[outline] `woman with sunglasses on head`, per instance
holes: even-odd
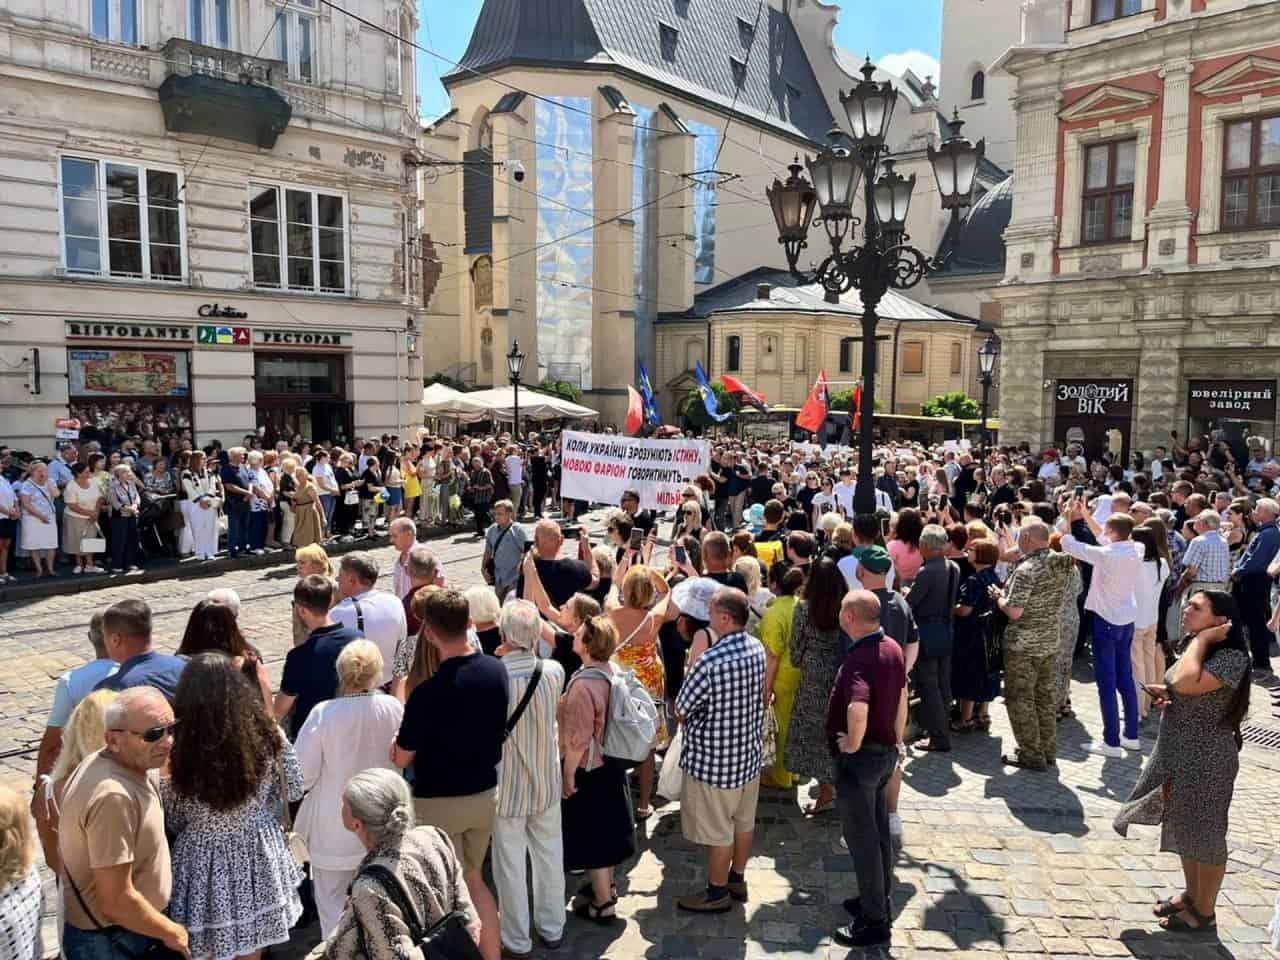
[[[171,832],[172,890],[167,913],[188,930],[191,960],[224,960],[259,957],[265,947],[288,942],[290,930],[303,912],[297,891],[304,873],[291,854],[275,810],[280,803],[302,799],[303,777],[297,758],[250,683],[226,655],[205,652],[191,658],[179,682],[173,706],[176,721],[169,776],[160,781],[167,828]]]
[[[1185,653],[1165,672],[1164,683],[1147,686],[1155,707],[1163,710],[1156,744],[1128,800],[1114,820],[1115,829],[1124,837],[1130,824],[1161,825],[1160,851],[1176,853],[1181,859],[1186,886],[1182,892],[1154,905],[1162,929],[1173,932],[1191,932],[1216,928],[1215,905],[1226,870],[1228,816],[1243,743],[1240,727],[1249,710],[1251,657],[1237,603],[1230,594],[1212,589],[1193,593],[1182,612]]]

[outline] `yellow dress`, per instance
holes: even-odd
[[[612,659],[620,666],[633,672],[652,697],[659,713],[658,730],[654,745],[656,750],[665,747],[669,738],[665,720],[665,671],[659,652],[656,624],[646,615],[629,637],[624,636]]]
[[[775,712],[778,724],[776,760],[762,775],[762,785],[788,788],[794,786],[796,777],[782,766],[793,705],[801,674],[801,670],[790,663],[789,646],[793,613],[796,602],[795,596],[781,596],[770,603],[758,627],[758,637],[767,650],[778,662],[773,688]]]
[[[416,467],[412,465],[407,469],[402,467],[401,472],[404,478],[403,489],[404,497],[407,501],[421,496],[421,484],[417,474]]]

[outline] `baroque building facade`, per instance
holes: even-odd
[[[815,154],[832,127],[848,127],[838,94],[856,83],[861,62],[832,41],[838,7],[814,0],[728,0],[714,5],[656,0],[555,0],[545,3],[486,0],[462,62],[444,77],[453,109],[424,128],[420,141],[424,227],[431,233],[440,275],[427,310],[428,373],[441,372],[470,385],[506,383],[505,355],[514,340],[530,357],[525,379],[570,381],[607,422],[621,423],[640,362],[667,406],[683,395],[692,364],[675,370],[666,359],[685,356],[683,349],[664,351],[664,319],[694,310],[698,297],[764,267],[786,267],[764,188],[798,157]],[[899,77],[877,71],[900,90],[889,139],[899,171],[918,176],[907,232],[920,249],[934,251],[945,227],[925,149],[939,142],[941,110],[933,84],[910,73]],[[959,290],[947,309],[976,317],[979,293]],[[726,371],[719,348],[700,358],[712,379]],[[826,255],[824,234],[815,227],[808,254],[816,263]],[[1004,173],[988,163],[980,174],[989,187],[1004,179]],[[834,311],[828,321],[848,327],[849,315]],[[927,284],[910,295],[930,303]],[[821,361],[814,336],[813,376]],[[859,376],[857,350],[849,379]]]
[[[313,0],[11,0],[0,13],[0,434],[7,444],[38,453],[52,450],[56,419],[79,418],[82,436],[190,434],[194,444],[239,442],[246,433],[333,441],[404,429],[421,422],[418,282],[414,180],[401,163],[418,129],[413,51],[368,24],[411,37],[417,25],[413,4],[399,0],[346,0],[355,17]]]
[[[1170,436],[1219,432],[1239,448],[1247,435],[1276,441],[1275,391],[1280,373],[1280,286],[1280,19],[1280,4],[1245,0],[1029,0],[1024,4],[1022,39],[996,65],[1016,81],[1017,142],[1013,215],[1003,235],[1007,250],[1004,280],[994,291],[1001,337],[1002,437],[1045,445],[1080,438],[1094,454],[1105,447],[1123,455],[1170,445]]]

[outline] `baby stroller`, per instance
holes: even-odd
[[[177,506],[177,495],[171,494],[156,496],[144,495],[139,513],[138,529],[140,549],[144,559],[149,561],[161,556],[177,557],[176,532],[182,525],[182,518]]]

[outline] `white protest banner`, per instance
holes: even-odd
[[[566,498],[618,505],[624,490],[633,489],[639,491],[641,508],[665,510],[679,504],[684,489],[699,475],[710,471],[711,449],[708,441],[692,439],[656,440],[564,431],[561,458],[561,495]]]
[[[854,447],[835,444],[820,445],[813,443],[796,441],[792,445],[792,450],[801,452],[808,459],[816,458],[826,460],[837,456],[847,458],[853,455],[855,451]]]

